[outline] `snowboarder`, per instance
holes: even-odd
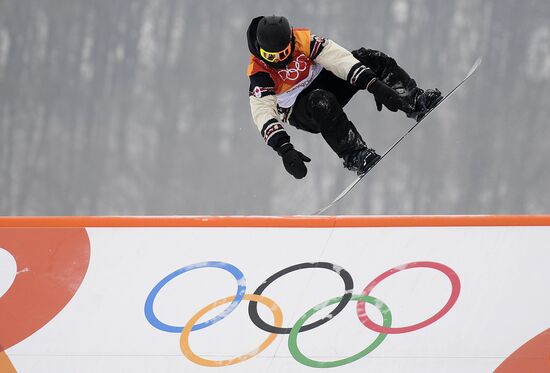
[[[311,34],[310,29],[292,28],[286,18],[281,16],[261,16],[253,19],[247,30],[248,47],[252,55],[247,71],[250,81],[249,95],[252,117],[266,143],[281,156],[285,169],[298,180],[307,175],[306,162],[310,162],[309,158],[293,147],[282,123],[287,123],[299,129],[312,133],[320,133],[332,149],[343,161],[344,167],[360,175],[368,171],[380,157],[374,150],[368,147],[354,125],[342,109],[359,90],[366,90],[373,94],[378,111],[384,106],[392,112],[403,111],[408,117],[418,120],[441,99],[441,92],[436,89],[423,90],[416,86],[416,82],[390,57],[381,52],[370,49],[362,48],[350,52],[331,40]]]

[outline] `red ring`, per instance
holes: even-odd
[[[423,262],[414,262],[393,268],[381,274],[368,284],[363,291],[361,295],[369,295],[372,290],[376,286],[382,281],[391,275],[406,269],[422,267],[435,269],[440,271],[448,277],[452,286],[452,290],[449,299],[442,309],[432,316],[424,321],[413,325],[402,327],[384,327],[373,322],[366,313],[365,308],[365,302],[357,302],[357,314],[360,321],[368,328],[379,333],[390,334],[398,334],[405,333],[417,330],[432,324],[446,314],[453,306],[457,301],[460,291],[461,286],[459,277],[452,269],[442,264],[434,262],[425,261]]]

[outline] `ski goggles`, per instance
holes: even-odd
[[[269,52],[265,50],[262,48],[260,48],[260,53],[262,57],[263,58],[267,61],[270,62],[274,62],[281,61],[287,58],[291,53],[292,47],[292,43],[288,43],[290,44],[284,49],[278,52]]]

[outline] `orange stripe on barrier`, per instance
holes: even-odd
[[[466,226],[550,226],[550,215],[469,215],[427,216],[420,215],[416,216],[322,216],[318,217],[304,216],[275,217],[271,216],[159,216],[148,217],[144,216],[128,217],[103,216],[91,217],[80,216],[70,217],[0,217],[0,227],[265,227],[288,228],[327,228],[366,227],[423,227]]]

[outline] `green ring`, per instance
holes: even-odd
[[[376,339],[368,346],[363,350],[354,355],[340,360],[330,361],[318,361],[310,359],[303,354],[299,349],[297,345],[297,337],[300,329],[307,320],[318,311],[331,305],[340,302],[343,297],[335,297],[312,308],[301,317],[292,328],[288,340],[288,347],[295,360],[304,365],[316,368],[330,368],[345,365],[353,362],[367,355],[380,345],[387,335],[380,333]],[[392,317],[388,306],[381,301],[371,296],[365,295],[353,295],[351,301],[361,301],[369,303],[373,305],[379,309],[383,317],[383,327],[390,327],[392,322]]]

